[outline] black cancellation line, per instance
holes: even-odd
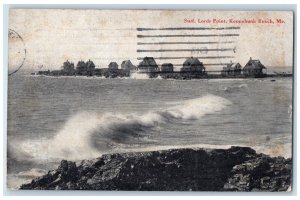
[[[144,31],[161,30],[229,30],[240,29],[240,27],[219,27],[215,28],[207,27],[169,27],[165,28],[138,28],[135,30],[140,31]]]
[[[204,66],[221,66],[219,65],[224,66],[225,66],[229,64],[232,64],[230,63],[203,63]],[[183,64],[173,64],[173,66],[183,66]]]
[[[227,44],[236,43],[233,41],[226,41],[222,42],[138,42],[137,45],[162,45],[177,44]]]
[[[183,35],[137,35],[137,38],[143,38],[160,37],[235,37],[240,35],[238,34],[187,34]]]
[[[222,59],[231,58],[235,58],[235,56],[201,56],[203,57],[199,56],[201,57],[194,56],[195,58],[202,59]],[[158,60],[177,59],[186,59],[190,57],[188,56],[186,57],[152,57],[157,60]],[[143,57],[139,57],[136,59],[140,60],[143,60]]]
[[[137,52],[190,52],[197,51],[201,52],[216,51],[233,51],[236,49],[234,48],[217,48],[215,49],[159,49],[155,50],[141,49],[137,49]]]

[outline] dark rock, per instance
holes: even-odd
[[[271,158],[265,155],[260,155],[260,156],[233,167],[232,171],[227,183],[224,186],[224,190],[235,191],[286,191],[291,184],[291,160],[280,157]]]
[[[110,154],[104,155],[100,158],[92,160],[84,160],[78,166],[73,162],[62,160],[57,170],[49,171],[49,173],[27,184],[22,185],[20,189],[73,190],[129,190],[133,191],[137,190],[148,191],[286,191],[291,184],[291,160],[282,158],[271,158],[265,155],[256,153],[253,149],[245,147],[232,147],[228,149],[180,149],[134,153]]]
[[[64,160],[62,160],[60,165],[57,170],[59,173],[60,171],[61,179],[64,181],[76,181],[79,177],[79,173],[77,168],[75,162],[68,161]]]

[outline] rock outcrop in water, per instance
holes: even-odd
[[[272,158],[263,154],[257,154],[253,149],[245,147],[232,147],[228,149],[179,149],[145,152],[135,153],[109,154],[93,160],[84,160],[77,166],[74,162],[63,160],[57,170],[50,171],[45,175],[31,181],[31,183],[22,185],[20,189],[51,190],[117,190],[134,191],[138,190],[143,191],[287,191],[291,183],[291,159],[285,159],[281,157],[276,157]]]

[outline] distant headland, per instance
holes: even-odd
[[[151,78],[155,78],[160,77],[166,79],[198,79],[221,78],[254,78],[277,77],[291,77],[292,73],[267,74],[267,68],[263,65],[259,59],[252,59],[251,57],[244,67],[237,63],[230,62],[219,71],[206,71],[205,65],[196,57],[187,57],[179,71],[174,71],[174,67],[172,63],[163,63],[160,68],[153,57],[144,57],[137,67],[129,60],[125,60],[121,63],[121,67],[115,62],[110,63],[107,68],[96,68],[96,67],[93,61],[89,60],[87,62],[79,61],[75,67],[74,63],[67,60],[63,65],[60,70],[53,70],[39,71],[36,73],[32,73],[32,75],[57,76],[95,76],[108,78],[125,77],[130,77],[131,75],[136,73],[141,74],[147,74]]]

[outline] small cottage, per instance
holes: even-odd
[[[67,61],[63,63],[62,70],[61,70],[63,75],[74,75],[75,73],[74,63],[70,62],[67,60]]]
[[[153,57],[145,57],[144,56],[143,61],[140,62],[137,68],[139,72],[158,72],[159,70],[159,68]]]
[[[81,75],[87,75],[87,66],[85,62],[81,60],[81,61],[78,62],[76,68],[76,74]]]
[[[113,70],[118,70],[118,64],[115,62],[111,62],[108,66],[108,68],[110,71]]]
[[[224,67],[223,68],[223,69],[221,73],[224,76],[230,76],[241,75],[242,67],[239,63],[232,63],[232,62],[226,65],[228,66]]]
[[[186,60],[183,64],[183,66],[180,71],[183,72],[205,72],[205,68],[202,62],[199,61],[198,58],[190,57],[191,58],[187,58]]]
[[[86,64],[88,69],[90,70],[94,70],[95,68],[95,64],[93,63],[94,62],[89,59]]]
[[[121,64],[121,69],[125,70],[126,71],[136,70],[136,66],[134,66],[130,60],[124,60]]]
[[[162,64],[161,68],[161,72],[173,72],[174,68],[172,63],[165,63],[163,64]]]
[[[261,60],[253,60],[250,56],[250,59],[246,65],[244,66],[243,70],[243,74],[247,76],[262,76],[266,75],[267,71],[266,67],[259,61]]]
[[[87,68],[85,62],[81,60],[80,62],[79,60],[76,66],[76,69],[86,69]]]
[[[95,75],[95,64],[93,63],[94,62],[89,59],[86,64],[87,66],[88,75],[92,76]]]

